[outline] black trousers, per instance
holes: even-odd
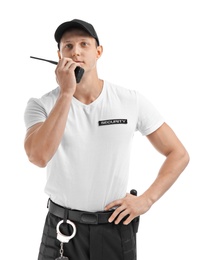
[[[132,224],[126,225],[121,224],[115,225],[114,223],[100,224],[96,225],[77,223],[76,221],[77,232],[74,238],[71,239],[68,243],[64,243],[64,256],[66,256],[71,260],[136,260],[136,239],[135,234],[133,230]],[[48,212],[45,223],[39,253],[38,260],[54,260],[60,256],[60,242],[57,238],[56,229],[57,223],[62,219]],[[60,232],[68,236],[72,234],[72,227],[66,223],[60,224]]]

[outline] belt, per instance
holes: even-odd
[[[67,208],[61,206],[55,203],[51,200],[49,198],[48,203],[48,208],[50,213],[60,218],[65,220],[70,219],[68,220],[74,221],[85,224],[102,224],[109,223],[108,220],[111,215],[112,215],[113,211],[114,210],[108,211],[94,212],[90,212],[84,211],[74,210]]]

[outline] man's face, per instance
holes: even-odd
[[[62,37],[60,43],[60,49],[58,53],[60,58],[65,57],[70,58],[75,61],[75,62],[80,64],[80,66],[84,68],[85,72],[93,69],[96,68],[96,63],[98,58],[101,56],[102,52],[102,48],[101,46],[97,46],[96,40],[92,37],[86,32],[82,30],[78,29],[72,29],[72,30],[65,32]]]

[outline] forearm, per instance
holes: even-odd
[[[52,157],[56,151],[61,141],[65,128],[67,120],[71,102],[72,96],[70,95],[60,95],[57,100],[55,105],[45,122],[39,125],[39,127],[37,128],[26,137],[25,144],[25,149],[30,161],[35,164],[41,167],[45,167],[47,163]]]
[[[144,192],[142,196],[144,196],[148,201],[150,206],[154,204],[157,200],[159,200],[166,191],[172,186],[183,171],[187,165],[189,161],[189,156],[185,149],[182,149],[181,153],[179,155],[179,152],[177,153],[174,151],[169,154],[160,169],[157,177],[150,187]]]

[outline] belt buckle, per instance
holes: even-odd
[[[80,219],[80,223],[89,224],[98,224],[98,214],[96,213],[84,212],[83,214],[82,212]]]

